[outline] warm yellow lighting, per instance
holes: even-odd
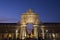
[[[18,28],[16,31],[16,39],[18,36]]]
[[[45,27],[43,24],[41,27]]]
[[[31,37],[32,38],[33,36],[34,35],[35,38],[37,38],[38,37],[38,27],[40,26],[38,24],[39,24],[39,19],[38,19],[38,15],[33,12],[32,12],[32,10],[28,10],[29,11],[23,14],[22,13],[21,20],[20,20],[20,23],[21,24],[20,27],[21,29],[20,29],[21,39],[24,39],[25,37]],[[33,24],[33,29],[35,29],[33,30],[33,34],[30,35],[30,36],[28,35],[28,33],[26,32],[27,24],[30,24],[30,23]],[[35,23],[36,25],[34,25]],[[25,33],[26,32],[26,33]],[[27,34],[26,34],[27,33]]]
[[[44,27],[46,26],[42,25],[41,28],[42,32],[42,36],[43,40],[45,35],[44,34]]]
[[[52,34],[53,38],[55,38],[55,34],[54,33]]]
[[[34,25],[34,27],[35,27],[39,25]]]
[[[25,32],[25,36],[26,38],[26,34]]]
[[[9,34],[9,37],[11,37],[11,34]]]
[[[18,31],[19,30],[16,30],[16,34]]]

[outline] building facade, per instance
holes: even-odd
[[[39,20],[38,15],[34,13],[30,8],[27,12],[21,15],[21,20],[19,21],[20,23],[19,22],[20,26],[20,37],[21,39],[25,39],[27,37],[33,38],[31,37],[38,39],[38,29],[40,21]],[[33,28],[29,28],[29,26],[31,27]]]
[[[40,38],[48,40],[59,40],[60,38],[60,23],[41,23],[39,19],[37,14],[35,13],[34,13],[30,8],[27,12],[22,14],[21,16],[21,20],[17,23],[0,23],[0,40],[4,40],[5,39],[10,40],[8,39],[13,40],[14,40],[17,39],[15,40],[20,39],[32,38],[36,38],[38,40],[38,38]]]

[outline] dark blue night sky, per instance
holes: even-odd
[[[39,15],[39,19],[43,22],[45,23],[48,22],[54,23],[58,22],[56,23],[60,22],[60,1],[58,0],[0,0],[0,23],[15,23],[19,21],[20,20],[21,14],[25,12],[30,8],[34,11]]]

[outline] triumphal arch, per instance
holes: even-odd
[[[39,24],[40,22],[37,14],[35,13],[34,13],[30,8],[27,12],[22,14],[21,16],[21,20],[19,21],[20,27],[20,39],[25,39],[26,37],[29,38],[29,37],[32,38],[33,38],[33,37],[37,39],[38,37],[38,30]]]

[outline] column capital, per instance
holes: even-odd
[[[33,25],[33,27],[38,27],[40,25]]]
[[[22,25],[19,27],[26,27],[28,25]]]

